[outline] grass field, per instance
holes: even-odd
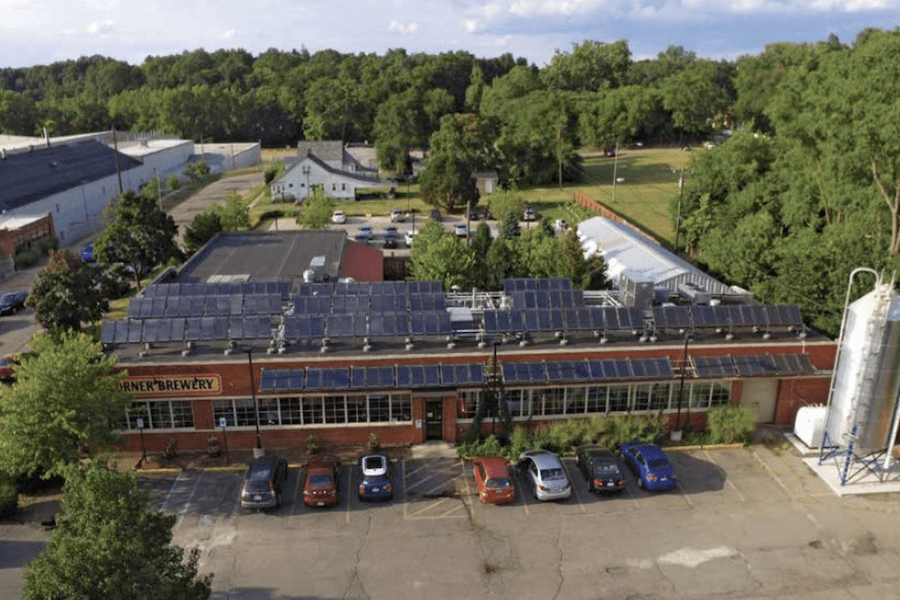
[[[562,189],[554,186],[535,187],[518,191],[524,200],[534,206],[541,218],[562,219],[574,223],[594,215],[573,202],[573,194],[577,191],[607,206],[656,235],[658,239],[673,243],[675,234],[669,208],[671,200],[679,195],[678,180],[681,169],[687,167],[692,153],[676,149],[622,149],[617,159],[600,156],[590,156],[582,162],[581,182],[563,185]],[[422,201],[417,185],[401,184],[395,198],[336,202],[335,206],[342,209],[350,216],[386,215],[395,207],[426,212],[430,207]],[[281,209],[288,213],[296,209],[292,204],[272,204],[267,192],[259,198],[254,213],[257,217],[268,210]],[[615,179],[625,180],[613,186],[615,169]]]

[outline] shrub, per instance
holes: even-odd
[[[483,440],[472,442],[465,442],[457,446],[457,451],[459,456],[464,459],[469,459],[476,456],[505,456],[504,449],[497,438],[492,434]]]
[[[308,453],[313,454],[319,451],[320,445],[317,436],[313,435],[308,436],[305,441],[305,445]]]
[[[710,443],[746,443],[755,429],[755,419],[751,412],[743,406],[729,405],[710,409],[707,413],[707,425]]]
[[[181,185],[180,179],[176,175],[172,175],[167,179],[166,184],[170,191],[175,191],[179,189]]]
[[[163,452],[163,456],[167,459],[173,459],[177,457],[177,440],[173,438],[169,438],[167,442]]]
[[[368,437],[368,447],[370,451],[375,452],[380,450],[381,446],[380,439],[377,433],[371,432]]]
[[[7,517],[16,513],[18,509],[18,492],[16,483],[14,478],[4,474],[0,474],[0,517]]]
[[[207,452],[210,457],[214,458],[220,456],[221,450],[216,436],[209,437],[207,448]]]
[[[266,185],[270,184],[284,172],[284,164],[282,161],[278,161],[271,164],[266,170],[264,176],[264,180]]]

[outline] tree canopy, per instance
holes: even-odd
[[[81,469],[73,465],[66,472],[66,491],[61,503],[66,518],[60,520],[41,553],[25,568],[22,600],[73,600],[87,598],[102,598],[112,600],[206,600],[211,594],[211,576],[198,576],[199,551],[195,549],[188,552],[171,544],[175,516],[148,509],[149,492],[140,487],[134,472],[118,473],[99,461],[91,461]]]
[[[83,324],[96,323],[109,308],[108,300],[102,295],[103,274],[101,270],[85,263],[71,253],[65,250],[51,251],[47,266],[38,272],[25,304],[35,309],[35,318],[44,328],[54,332],[69,330],[80,331]]]
[[[0,401],[0,464],[4,472],[12,474],[31,474],[41,470],[49,474],[61,474],[66,466],[76,463],[80,458],[110,446],[119,439],[119,430],[130,402],[130,396],[118,388],[124,374],[112,372],[117,360],[102,356],[100,345],[86,333],[63,333],[58,341],[48,335],[36,335],[32,342],[33,353],[25,354],[14,368],[15,384],[4,389]]]

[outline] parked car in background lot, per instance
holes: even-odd
[[[587,483],[588,490],[592,492],[621,492],[625,487],[625,481],[618,457],[609,449],[594,445],[585,445],[577,448],[576,455],[576,463]]]
[[[639,487],[652,491],[663,491],[673,489],[677,484],[677,479],[674,468],[665,453],[658,445],[640,442],[622,443],[621,451],[624,462],[630,468],[637,478]]]
[[[371,238],[373,234],[373,230],[372,226],[368,224],[363,224],[358,230],[354,237],[355,241],[363,243],[367,243]]]
[[[325,456],[323,457],[313,457],[309,459],[303,493],[304,503],[309,506],[331,506],[338,503],[338,474],[339,460],[334,457]]]
[[[381,453],[374,453],[360,457],[358,463],[360,474],[358,485],[358,495],[360,500],[387,500],[393,497],[393,487],[390,474],[390,462],[387,456]]]
[[[288,473],[287,461],[282,457],[275,455],[265,455],[252,461],[246,470],[241,491],[240,502],[242,508],[259,510],[281,506],[282,501],[282,489]]]
[[[535,498],[542,501],[565,499],[570,497],[572,493],[571,484],[561,461],[557,455],[549,451],[543,450],[523,452],[519,458],[518,467],[532,487],[532,492]]]
[[[390,212],[390,218],[391,222],[402,222],[405,220],[405,216],[401,208],[393,208]]]
[[[384,228],[383,236],[384,240],[383,244],[384,248],[396,248],[398,244],[398,240],[399,236],[396,226],[390,225]]]
[[[24,308],[28,293],[27,291],[18,291],[14,292],[9,292],[0,296],[0,315],[11,315],[16,313],[20,310]]]
[[[93,242],[91,242],[82,249],[81,254],[81,260],[86,263],[91,263],[95,262],[95,258],[93,248]]]
[[[535,209],[531,206],[527,205],[524,210],[523,219],[525,221],[534,221],[536,218],[536,213]]]
[[[468,237],[468,231],[467,227],[465,223],[457,223],[454,227],[454,232],[457,237],[464,238]]]
[[[405,232],[404,233],[404,239],[407,246],[408,247],[412,247],[413,243],[416,233],[411,231],[407,231]]]
[[[432,208],[429,212],[429,219],[439,222],[442,221],[442,216],[439,210],[434,208]]]
[[[472,462],[475,479],[481,503],[506,504],[515,502],[515,488],[509,473],[506,459],[502,457],[475,457]]]
[[[346,223],[346,213],[342,210],[334,210],[332,217],[332,222],[335,224],[342,224]]]

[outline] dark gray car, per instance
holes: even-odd
[[[618,492],[623,490],[625,486],[625,480],[618,457],[609,449],[594,445],[578,447],[576,453],[576,463],[587,483],[588,490],[592,492]]]
[[[277,455],[265,455],[253,460],[248,467],[244,477],[240,498],[241,508],[261,510],[278,507],[282,505],[282,492],[284,483],[287,478],[288,470],[287,460]]]

